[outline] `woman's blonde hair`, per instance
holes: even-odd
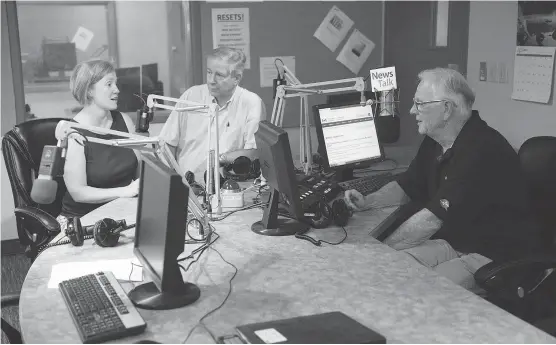
[[[108,61],[100,59],[93,59],[77,64],[72,73],[70,80],[70,89],[74,98],[83,106],[90,104],[92,101],[92,96],[90,92],[93,86],[108,74],[116,72],[113,64]]]

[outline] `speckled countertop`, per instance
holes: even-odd
[[[240,270],[232,283],[233,291],[225,305],[206,319],[205,323],[216,336],[233,334],[236,325],[339,310],[385,336],[389,343],[556,343],[556,339],[513,316],[422,266],[405,254],[394,250],[372,238],[369,233],[392,209],[377,210],[356,214],[346,228],[349,237],[338,247],[324,244],[321,248],[294,237],[269,237],[256,234],[250,230],[250,225],[262,217],[262,210],[256,209],[236,213],[214,225],[220,237],[213,246]],[[52,266],[56,263],[74,261],[91,261],[132,257],[133,230],[129,230],[128,238],[121,240],[119,246],[111,248],[100,248],[87,241],[83,247],[59,246],[47,250],[38,257],[31,268],[24,282],[19,309],[23,338],[26,343],[79,343],[80,339],[58,289],[47,288]],[[138,336],[121,339],[115,342],[130,343],[143,339],[155,340],[162,343],[181,343],[191,329],[203,315],[220,304],[226,296],[234,269],[225,263],[214,250],[208,250],[183,278],[200,286],[201,298],[192,305],[177,309],[164,311],[139,310],[148,325],[146,331]],[[136,199],[119,199],[96,210],[82,219],[86,225],[101,217],[125,218],[131,223],[135,222]],[[344,234],[341,228],[331,227],[326,229],[312,230],[309,234],[314,237],[334,242],[340,240]],[[194,343],[213,342],[207,332],[199,326],[188,341]],[[132,283],[121,282],[127,292],[133,287]],[[192,248],[186,245],[186,255]]]

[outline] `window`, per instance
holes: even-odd
[[[154,93],[178,98],[184,90],[191,86],[186,68],[192,59],[191,54],[187,52],[185,39],[192,35],[188,28],[190,24],[189,1],[168,1],[17,1],[14,6],[15,20],[10,25],[18,32],[20,48],[10,43],[21,55],[22,73],[14,73],[14,77],[23,82],[24,93],[22,97],[27,108],[25,119],[52,117],[73,117],[81,108],[69,91],[69,79],[76,64],[92,58],[100,58],[112,61],[117,69],[120,91],[118,110],[127,113],[134,119],[137,110],[143,106],[141,99],[134,95],[142,93]],[[163,115],[163,110],[156,115]]]
[[[114,25],[109,25],[109,10],[113,11],[113,7],[106,2],[17,2],[17,9],[25,101],[28,106],[26,116],[26,120],[36,117],[71,117],[79,105],[73,98],[69,89],[69,80],[72,71],[76,64],[92,58],[102,58],[116,62]]]

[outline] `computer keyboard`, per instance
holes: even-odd
[[[369,176],[338,183],[345,190],[355,189],[363,195],[365,196],[374,192],[381,188],[388,183],[396,179],[397,175],[389,172]]]
[[[146,323],[128,297],[119,283],[111,272],[101,272],[59,282],[59,288],[83,343],[97,343],[138,334],[144,331],[146,327]]]

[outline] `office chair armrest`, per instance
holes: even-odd
[[[480,268],[474,275],[475,280],[477,284],[488,292],[501,294],[515,298],[522,298],[529,293],[535,290],[538,285],[546,278],[546,270],[556,268],[556,255],[552,254],[538,254],[520,259],[503,262],[492,262]]]
[[[1,297],[1,305],[2,309],[4,307],[14,306],[19,304],[20,294],[18,293],[11,293],[13,294],[9,294],[3,295]]]
[[[15,212],[16,216],[23,220],[24,228],[33,229],[38,225],[42,227],[47,231],[48,235],[55,235],[61,231],[60,225],[57,220],[53,216],[46,212],[40,209],[34,207],[28,206],[24,206],[15,208]]]

